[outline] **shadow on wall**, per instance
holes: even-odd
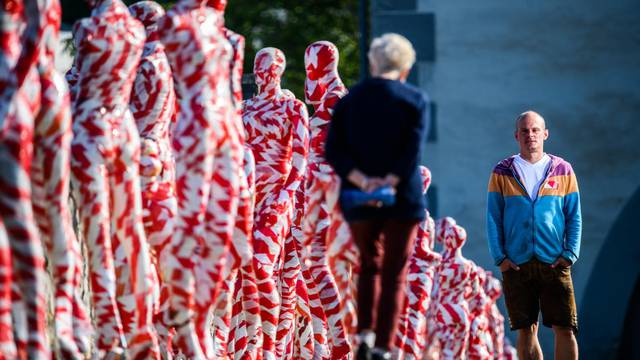
[[[621,343],[618,353],[618,360],[629,359],[640,359],[640,345],[637,341],[640,337],[640,277],[636,282],[635,289],[628,308]]]
[[[638,229],[640,217],[640,186],[618,216],[611,229],[594,265],[584,296],[579,316],[580,328],[578,335],[582,359],[640,359],[640,324],[640,233]]]

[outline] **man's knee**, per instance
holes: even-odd
[[[571,327],[553,326],[552,327],[553,331],[556,338],[569,339],[571,339],[575,337],[574,332],[572,328]]]
[[[527,327],[524,327],[518,330],[518,337],[526,341],[530,341],[534,339],[537,335],[538,328],[538,324],[534,323]]]

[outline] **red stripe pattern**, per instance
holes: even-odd
[[[285,239],[289,233],[293,218],[294,196],[301,183],[306,168],[308,143],[308,116],[305,106],[298,100],[283,95],[280,86],[280,80],[285,68],[284,54],[276,48],[266,48],[257,52],[254,63],[254,73],[259,90],[259,94],[243,103],[243,119],[247,136],[246,141],[255,158],[256,166],[256,196],[254,229],[253,234],[254,264],[260,298],[261,316],[263,332],[263,354],[265,359],[282,358],[287,350],[291,348],[291,337],[284,336],[289,326],[285,327],[278,337],[278,323],[291,324],[294,312],[294,305],[291,293],[285,294],[285,300],[279,292],[276,279],[281,270],[279,262],[283,261],[288,270],[281,273],[286,279],[289,289],[284,285],[279,288],[291,291],[295,278],[295,270],[291,269],[294,254],[285,252]]]
[[[466,231],[456,223],[454,219],[447,217],[437,221],[436,233],[438,239],[443,245],[442,260],[438,268],[437,284],[438,288],[435,303],[435,317],[437,324],[437,333],[435,339],[438,343],[442,359],[460,359],[466,357],[468,344],[470,325],[469,303],[475,267],[473,263],[462,256],[461,249],[467,238]]]
[[[0,0],[0,126],[0,329],[0,359],[51,358],[50,339],[61,357],[79,359],[93,351],[96,358],[156,359],[175,356],[193,359],[350,359],[357,325],[358,252],[338,205],[339,180],[324,158],[324,145],[334,106],[347,92],[338,74],[338,49],[328,41],[313,42],[305,51],[305,100],[316,110],[310,120],[305,105],[280,85],[286,62],[283,51],[267,47],[257,52],[253,69],[259,94],[242,102],[244,37],[224,27],[225,0],[180,0],[167,13],[153,1],[142,1],[127,9],[120,0],[91,1],[92,15],[73,26],[77,55],[67,77],[69,92],[53,64],[61,13],[58,0]],[[501,294],[500,281],[461,254],[467,234],[451,217],[434,222],[426,211],[426,219],[420,226],[409,262],[405,301],[395,340],[395,356],[404,359],[439,358],[516,359],[515,350],[504,337],[504,320],[495,303]],[[79,293],[84,265],[78,238],[86,244],[93,312],[91,320]],[[45,335],[47,300],[45,254],[48,258],[53,281],[54,339]],[[68,200],[70,182],[80,215],[78,234],[74,234]],[[429,169],[420,167],[425,194],[431,181]],[[443,254],[434,252],[434,241],[442,242]]]
[[[157,276],[151,262],[143,226],[139,171],[140,157],[140,141],[134,120],[129,109],[129,98],[144,44],[145,34],[143,26],[130,15],[126,6],[119,0],[103,0],[94,8],[91,17],[81,23],[76,33],[78,46],[75,64],[79,75],[74,97],[73,141],[71,147],[72,182],[80,212],[82,236],[88,247],[91,288],[96,320],[98,356],[121,353],[126,348],[130,358],[159,358],[157,339],[152,323],[154,286]]]
[[[339,55],[336,45],[326,41],[318,41],[308,46],[305,52],[305,62],[307,77],[305,83],[305,93],[306,101],[314,106],[314,114],[310,120],[310,132],[311,136],[309,162],[306,179],[306,207],[303,227],[304,235],[303,261],[308,263],[312,277],[318,287],[318,293],[327,321],[331,359],[340,359],[346,357],[351,351],[346,330],[341,317],[341,302],[333,275],[329,267],[328,248],[333,241],[330,237],[332,225],[344,221],[339,214],[337,203],[339,184],[337,176],[324,158],[324,145],[333,110],[338,100],[347,93],[337,71]]]
[[[435,235],[435,223],[426,210],[426,218],[419,226],[417,236],[414,243],[414,248],[409,260],[407,276],[407,289],[403,312],[400,319],[395,341],[395,345],[399,354],[405,359],[422,359],[429,337],[433,337],[429,330],[434,331],[428,328],[428,315],[431,308],[432,300],[431,296],[436,276],[436,271],[441,259],[441,255],[434,251]],[[423,194],[426,194],[431,182],[431,172],[427,167],[420,166],[423,185]]]
[[[58,0],[47,0],[45,6],[46,21],[43,42],[40,51],[38,70],[42,87],[42,105],[35,119],[34,140],[34,155],[31,171],[32,193],[34,213],[49,262],[53,279],[56,346],[64,358],[80,358],[90,351],[90,337],[94,334],[88,312],[79,292],[81,280],[83,261],[79,244],[72,227],[71,214],[68,207],[70,171],[70,148],[72,136],[70,99],[68,89],[63,77],[56,71],[54,61],[61,18],[61,8]]]
[[[140,182],[142,201],[144,226],[151,252],[151,259],[158,275],[159,283],[154,284],[154,325],[158,334],[162,350],[166,352],[170,339],[170,330],[164,323],[164,316],[160,313],[160,309],[167,310],[169,291],[162,273],[161,259],[166,259],[173,232],[175,218],[177,211],[177,203],[175,193],[175,164],[171,147],[170,130],[175,119],[176,101],[171,70],[162,45],[159,40],[157,29],[157,22],[165,13],[164,9],[156,3],[149,1],[141,1],[129,7],[131,14],[145,26],[146,40],[131,94],[130,109],[134,117],[140,138]]]
[[[170,260],[165,269],[170,289],[169,313],[176,328],[175,345],[188,358],[214,358],[214,345],[209,328],[213,307],[222,286],[227,252],[231,243],[239,199],[239,174],[242,166],[243,140],[240,118],[233,105],[229,80],[233,48],[224,35],[221,13],[208,6],[204,1],[181,0],[159,22],[158,29],[172,70],[179,102],[178,120],[173,135],[173,149],[176,162],[176,190],[178,206]]]
[[[1,330],[0,341],[1,358],[49,358],[50,351],[45,332],[46,303],[45,290],[46,275],[43,248],[38,232],[32,206],[31,168],[33,157],[33,142],[35,118],[41,108],[42,89],[36,67],[41,41],[47,20],[43,0],[1,0],[0,5],[0,102],[0,199],[0,325]]]

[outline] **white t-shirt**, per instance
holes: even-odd
[[[513,161],[517,172],[520,177],[527,192],[532,200],[537,199],[538,192],[550,164],[551,160],[550,156],[545,153],[539,161],[533,164],[524,159],[518,154]]]

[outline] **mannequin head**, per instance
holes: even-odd
[[[430,170],[426,167],[424,166],[420,166],[419,169],[420,169],[421,177],[423,185],[423,194],[426,194],[430,186],[431,182],[431,174]]]
[[[227,0],[205,0],[206,2],[206,6],[211,8],[214,9],[217,16],[216,17],[215,23],[219,28],[223,28],[225,24],[224,15],[225,10],[227,5]]]
[[[58,36],[61,23],[61,8],[59,0],[47,0],[46,3],[45,13],[46,19],[46,25],[43,36],[44,51],[49,58],[53,58],[55,55],[56,48],[58,44]]]
[[[317,41],[308,46],[305,52],[305,66],[306,70],[305,93],[305,101],[309,104],[316,104],[320,103],[326,94],[329,86],[337,79],[339,79],[338,71],[339,53],[338,49],[333,43],[326,41]]]
[[[439,220],[437,224],[437,237],[439,242],[443,243],[445,250],[453,251],[461,249],[465,242],[466,242],[467,236],[465,229],[457,225],[455,220],[450,217],[446,217]]]
[[[129,6],[129,10],[134,17],[144,25],[147,36],[147,41],[149,41],[157,39],[157,22],[161,17],[165,15],[165,11],[160,5],[153,1],[141,1]]]
[[[279,49],[271,47],[261,49],[256,55],[254,62],[254,70],[253,70],[259,94],[272,95],[276,96],[280,89],[281,78],[284,72],[286,65],[286,61],[284,53]]]
[[[207,0],[207,6],[208,6],[222,13],[224,13],[225,10],[228,2],[227,0]]]

